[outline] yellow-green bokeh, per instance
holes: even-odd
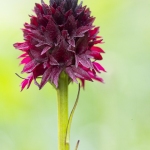
[[[105,42],[101,47],[105,50],[104,59],[101,63],[106,69],[107,73],[100,74],[105,79],[105,84],[95,82],[91,83],[87,82],[85,90],[81,90],[80,99],[75,114],[71,131],[71,150],[73,150],[78,139],[80,140],[79,150],[150,150],[150,61],[150,44],[149,40],[150,32],[150,0],[144,0],[84,0],[83,4],[89,6],[92,12],[92,15],[96,17],[95,25],[100,26],[100,33],[103,37]],[[56,92],[48,83],[40,92],[33,83],[29,90],[20,91],[19,85],[21,81],[15,74],[21,72],[22,66],[18,66],[19,62],[17,58],[21,53],[12,46],[15,42],[24,40],[20,28],[23,28],[23,23],[29,21],[28,14],[33,14],[32,10],[35,2],[40,3],[40,1],[30,0],[16,0],[12,1],[8,0],[0,0],[0,150],[57,150],[57,115]],[[69,106],[71,111],[77,92],[77,84],[71,84],[69,90]],[[22,76],[27,77],[24,73]]]

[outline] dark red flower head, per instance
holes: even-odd
[[[24,66],[22,73],[28,73],[29,75],[21,84],[22,90],[27,86],[28,89],[33,80],[40,89],[49,81],[58,87],[59,74],[63,71],[69,76],[72,81],[77,82],[77,78],[81,80],[83,87],[85,80],[93,81],[93,79],[98,81],[103,82],[102,78],[99,77],[95,74],[106,70],[95,60],[102,60],[101,53],[105,53],[100,47],[94,46],[97,44],[102,42],[102,38],[96,35],[99,33],[99,28],[92,25],[95,18],[90,15],[90,10],[86,6],[82,7],[82,3],[79,5],[77,4],[78,0],[51,0],[49,5],[45,4],[42,0],[40,4],[35,4],[34,11],[36,15],[30,16],[30,23],[25,23],[22,30],[24,34],[24,42],[20,43],[15,43],[14,46],[17,50],[18,49],[24,52],[20,57],[22,60],[20,64],[23,64]],[[41,81],[39,84],[36,79],[41,77]]]

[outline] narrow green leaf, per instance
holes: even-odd
[[[67,149],[65,150],[69,150],[70,134],[70,132],[72,120],[76,107],[78,102],[80,91],[80,84],[79,84],[77,97],[74,105],[69,117],[67,128],[66,139],[66,143],[67,147],[66,145]],[[77,143],[76,149],[78,146],[79,140]]]
[[[75,150],[77,150],[79,145],[79,141],[80,142],[78,139]]]

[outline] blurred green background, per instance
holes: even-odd
[[[71,150],[73,150],[78,139],[80,140],[79,150],[150,150],[150,43],[149,39],[150,35],[150,0],[99,0],[84,0],[83,4],[89,6],[92,12],[92,15],[96,17],[95,25],[100,26],[101,30],[100,34],[104,37],[105,44],[100,46],[107,52],[103,55],[104,59],[100,63],[106,68],[107,72],[100,75],[105,79],[105,84],[94,82],[95,83],[86,82],[86,86],[85,90],[81,90],[80,99],[73,120],[73,124],[71,130]],[[23,23],[29,21],[28,14],[33,14],[32,10],[35,2],[40,3],[40,0],[17,0],[13,1],[9,0],[0,0],[0,150],[57,150],[57,113],[56,92],[48,83],[40,92],[36,86],[32,84],[29,90],[25,90],[21,93],[19,85],[21,81],[14,73],[20,73],[22,66],[18,66],[20,60],[16,59],[21,53],[11,45],[18,41],[23,41],[23,37],[20,28],[23,28]],[[77,92],[77,84],[73,84],[69,86],[69,106],[71,111]],[[49,0],[44,1],[48,3]],[[26,77],[25,73],[23,76]]]

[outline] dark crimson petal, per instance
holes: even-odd
[[[62,30],[62,35],[64,38],[65,40],[68,36],[69,35],[67,30]]]
[[[48,50],[51,50],[49,49],[53,46],[47,46],[42,50],[41,55],[45,54]]]
[[[31,61],[31,58],[30,57],[26,57],[19,63],[22,64],[26,64]]]
[[[65,25],[65,28],[68,32],[70,36],[70,37],[74,36],[76,32],[77,24],[75,19],[73,15],[69,16]]]
[[[35,5],[34,10],[37,16],[39,17],[43,16],[41,15],[43,12],[43,10],[41,5],[37,3],[35,3]]]
[[[38,86],[40,89],[40,85],[37,81],[35,77],[34,80],[34,84]]]
[[[94,69],[98,72],[102,71],[106,72],[104,68],[98,63],[97,62],[93,62]]]
[[[54,67],[51,72],[50,80],[52,84],[53,82],[57,89],[58,85],[58,82],[59,76],[62,70],[62,67],[61,69],[58,67]]]
[[[59,5],[61,0],[50,0],[50,5],[53,6],[55,4]]]
[[[79,55],[75,57],[77,62],[79,63],[80,62],[84,67],[89,68],[93,68],[93,66],[91,62],[88,57],[84,54],[80,55]],[[76,66],[77,66],[77,65],[76,64]]]
[[[76,37],[83,37],[85,32],[89,31],[91,28],[91,26],[82,26],[78,28],[76,32]]]
[[[17,49],[24,51],[26,51],[30,49],[30,48],[27,42],[23,42],[21,43],[15,43],[13,46]]]
[[[27,29],[36,29],[36,26],[32,24],[26,23],[24,23],[24,27]],[[31,19],[30,18],[30,20],[31,20]]]
[[[46,27],[45,37],[47,42],[51,44],[52,43],[56,43],[57,44],[60,40],[60,32],[57,25],[55,24],[52,18],[50,18],[48,23]]]
[[[83,4],[82,0],[80,3],[76,8],[76,13],[78,17],[81,13],[83,13],[84,9],[82,6],[82,2]]]
[[[82,86],[84,90],[85,87],[85,80],[84,79],[80,79],[81,83],[81,88]]]
[[[91,78],[98,81],[103,82],[103,79],[97,76],[91,71],[88,72]]]
[[[103,59],[101,55],[100,54],[100,53],[92,51],[90,55],[93,56],[94,59],[98,60],[102,60]]]
[[[26,53],[23,54],[18,57],[19,58],[25,57],[29,54]]]
[[[59,76],[62,70],[63,69],[61,69],[58,67],[50,67],[44,72],[40,86],[40,90],[48,81],[51,81],[52,84],[53,82],[55,86],[58,87],[58,82]]]
[[[31,83],[33,79],[33,78],[32,74],[28,76],[27,79],[24,79],[21,84],[21,92],[27,85],[27,90],[29,88]]]
[[[71,2],[73,10],[76,8],[78,1],[79,0],[71,0]]]
[[[67,18],[72,15],[72,11],[70,10],[69,10],[65,13],[64,17],[65,15],[65,18]]]
[[[90,48],[92,49],[90,50],[95,51],[101,53],[105,53],[102,49],[102,48],[94,46]]]
[[[85,24],[91,26],[95,19],[95,17],[91,17],[87,20],[87,24]]]
[[[31,34],[31,29],[25,28],[26,29],[23,28],[22,30],[24,34],[25,38],[26,36]]]
[[[45,4],[43,0],[41,0],[42,8],[44,12],[44,14],[49,14],[50,10],[49,12],[49,6],[46,4]]]
[[[32,28],[30,27],[34,28],[38,26],[38,22],[37,17],[33,16],[32,15],[30,19],[31,25],[26,24],[24,26],[26,27],[28,25],[28,27]],[[34,25],[34,26],[33,27],[33,25]]]
[[[78,80],[77,82],[76,77],[72,68],[71,67],[67,67],[65,70],[66,72],[69,76],[74,82],[78,83]]]
[[[80,38],[79,38],[76,45],[76,54],[81,54],[86,52],[84,51],[86,51],[88,47],[88,43],[87,36],[84,37]]]
[[[101,78],[97,76],[95,76],[92,78],[100,82],[104,83],[104,80]]]
[[[75,63],[76,69],[78,67],[79,63],[79,58],[76,54],[75,57]]]
[[[70,45],[69,45],[67,49],[69,51],[75,54],[75,47],[74,47]]]
[[[73,66],[72,67],[72,68],[76,77],[81,78],[85,80],[87,80],[92,81],[92,80],[89,74],[81,68],[77,67],[79,68],[77,68]]]
[[[103,39],[99,40],[92,41],[94,42],[94,44],[102,43]]]
[[[43,35],[40,34],[40,31],[36,30],[32,30],[31,35],[35,40],[39,42],[43,42],[45,40]]]
[[[51,55],[49,56],[50,60],[50,65],[59,65],[59,64],[55,58]]]
[[[44,73],[42,77],[41,83],[40,84],[40,88],[39,86],[40,90],[49,80],[51,75],[51,72],[52,68],[50,66]]]
[[[90,38],[95,38],[96,36],[99,32],[99,27],[98,27],[94,28],[94,29],[89,31],[90,35]]]
[[[40,47],[48,43],[45,43],[47,42],[41,41],[39,43],[34,46],[36,47]]]
[[[55,50],[53,50],[52,55],[60,64],[64,64],[66,61],[65,62],[66,58],[65,57],[67,56],[66,53],[68,46],[67,42],[62,38],[60,43],[59,47],[55,48]]]
[[[43,64],[42,66],[41,64],[37,66],[36,69],[33,70],[33,75],[35,86],[36,84],[39,88],[40,86],[40,85],[36,80],[38,77],[43,75],[45,71],[45,67],[44,69]]]
[[[28,83],[28,79],[24,79],[21,83],[20,87],[21,85],[21,91],[25,88]]]
[[[33,79],[33,75],[32,74],[28,77],[28,81],[27,90],[29,88]]]
[[[72,46],[75,47],[75,40],[74,39],[70,39],[69,41],[68,39],[68,43]]]
[[[63,17],[62,12],[59,11],[61,10],[56,9],[55,13],[54,13],[53,17],[55,21],[58,25],[62,25],[64,21],[65,18]]]
[[[33,71],[34,68],[40,64],[34,61],[36,60],[33,60],[31,61],[25,65],[22,71],[22,73],[26,72],[30,72]]]
[[[37,48],[32,49],[30,51],[30,55],[31,53],[32,57],[36,58],[36,61],[41,55],[41,53],[39,49]]]

